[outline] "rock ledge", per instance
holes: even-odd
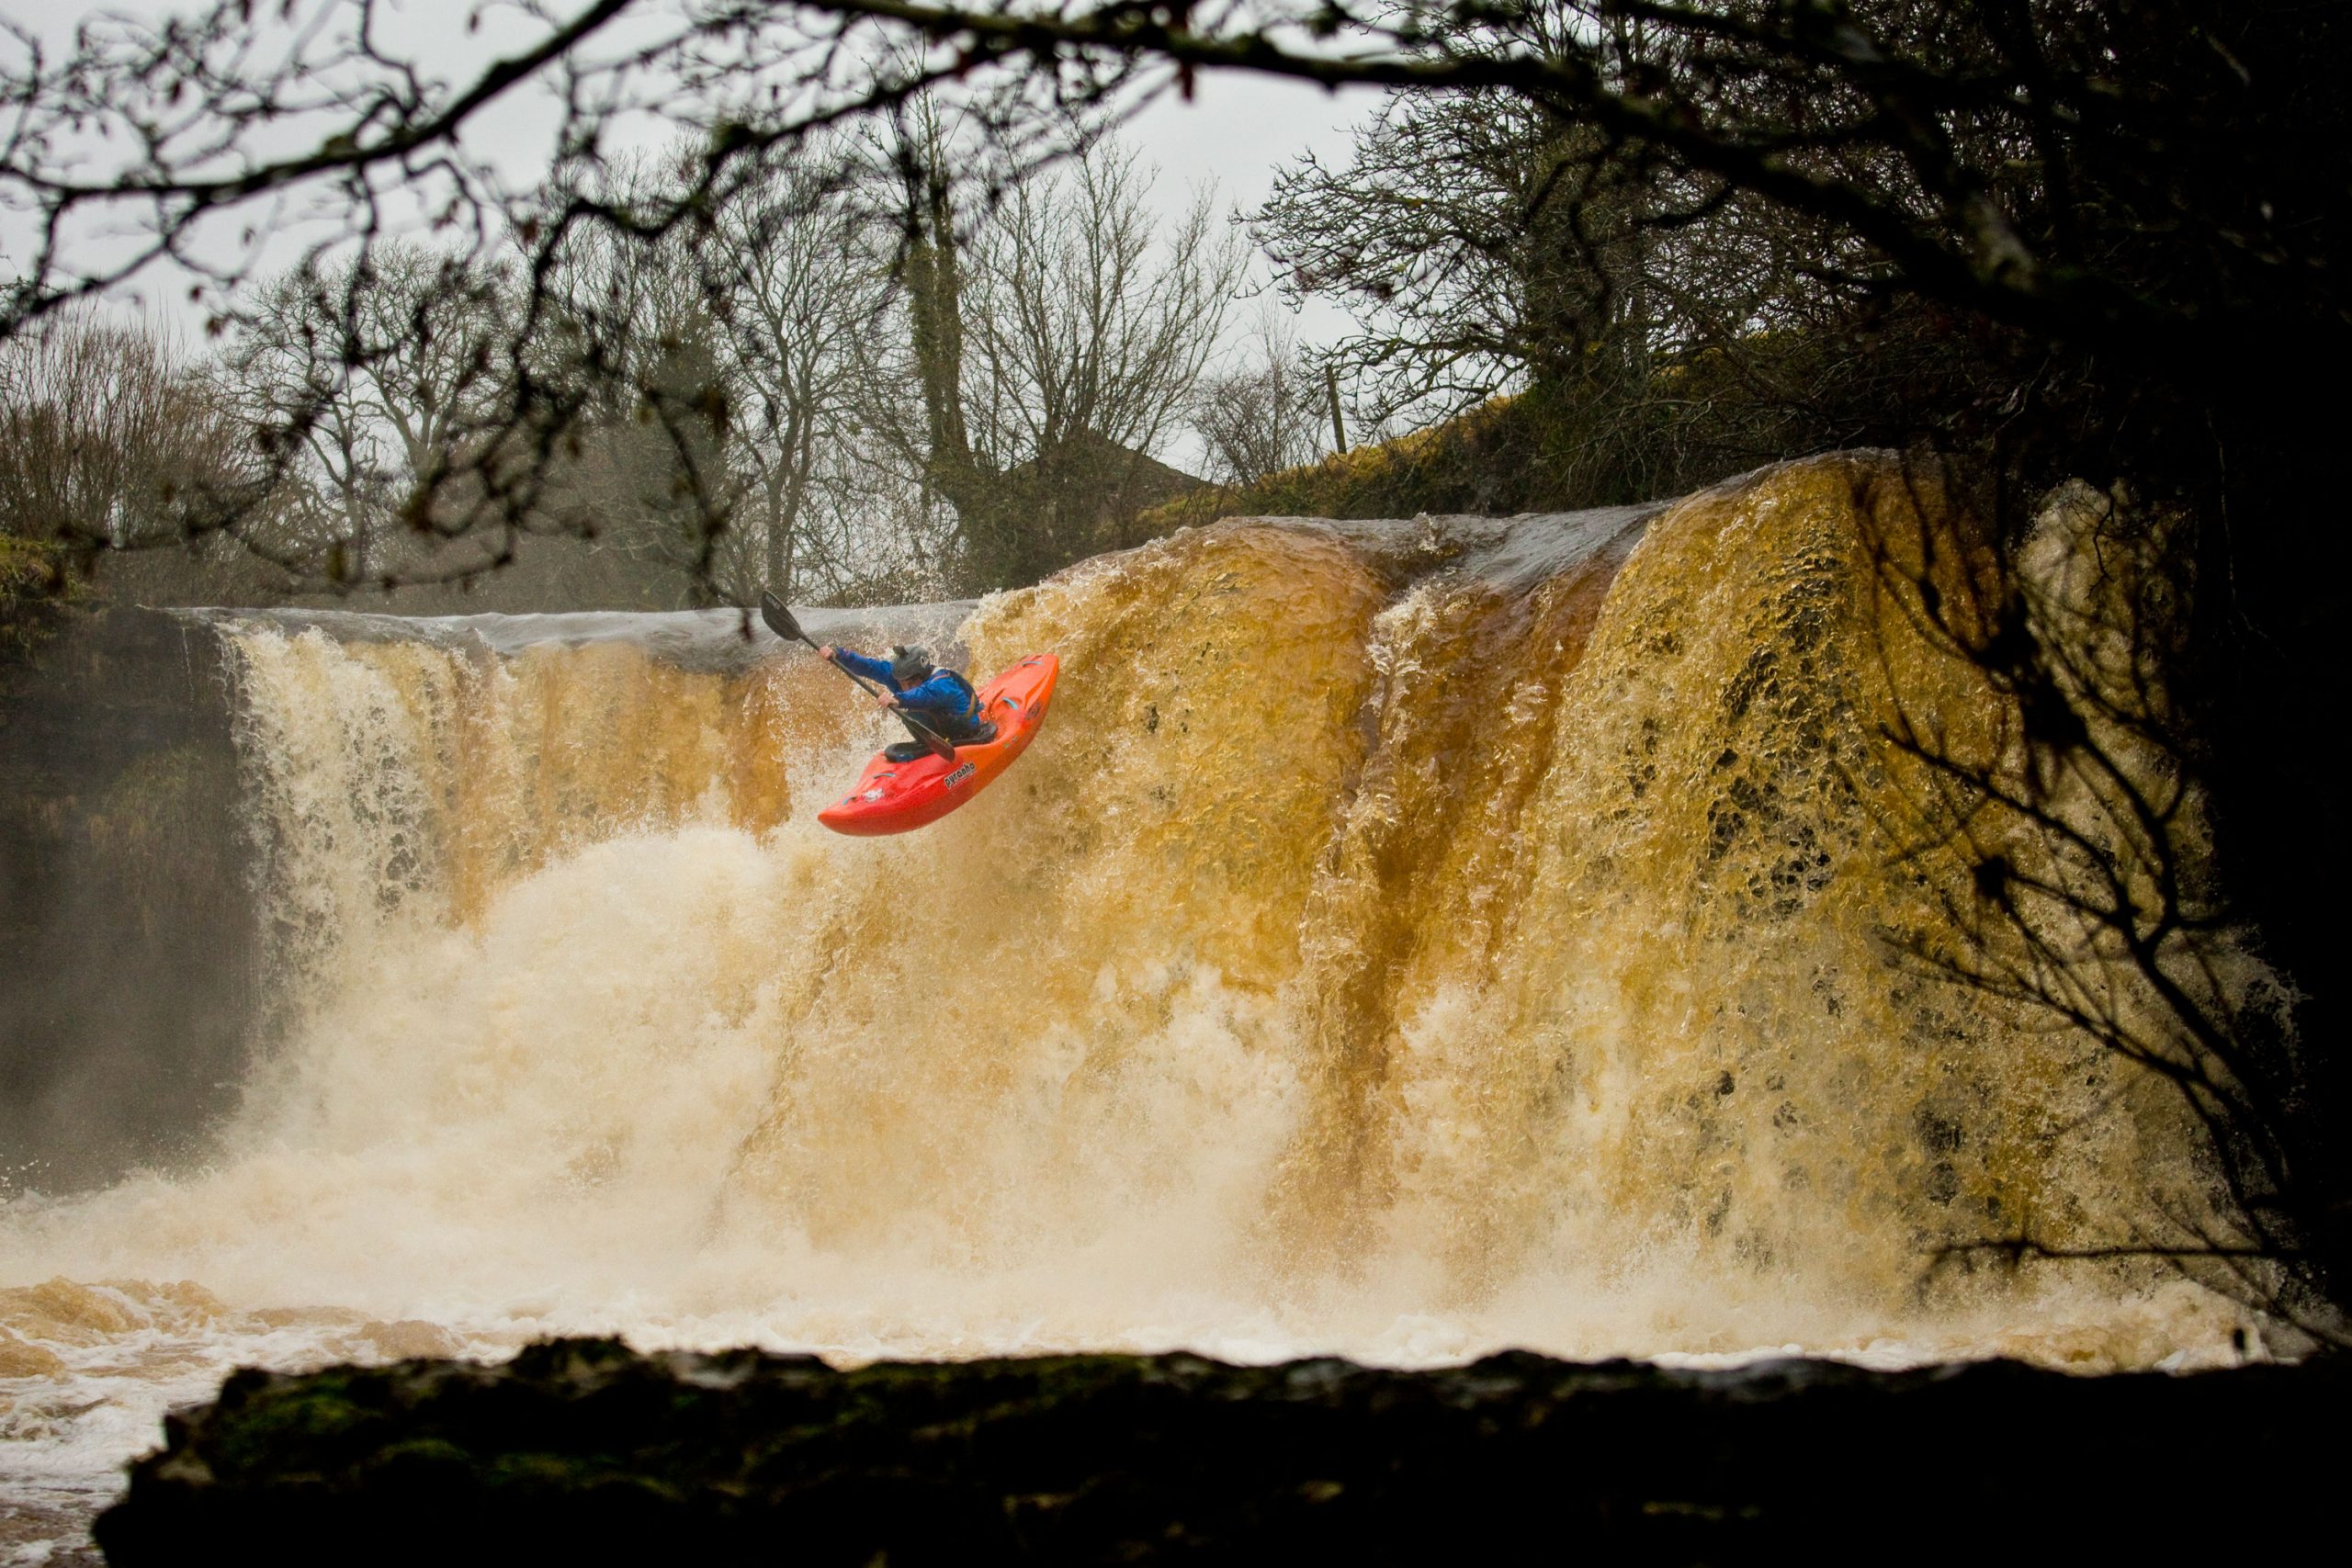
[[[1325,1359],[1245,1369],[1190,1356],[1085,1356],[831,1370],[817,1359],[748,1352],[638,1354],[611,1340],[544,1342],[500,1367],[433,1359],[290,1375],[241,1371],[211,1404],[167,1422],[167,1449],[135,1466],[128,1497],[99,1520],[97,1538],[113,1563],[533,1561],[891,1564],[1300,1560],[1417,1563],[1537,1556],[1683,1563],[1799,1552],[1813,1560],[1930,1560],[2154,1549],[2169,1559],[2202,1543],[2243,1548],[2332,1523],[2350,1378],[2341,1363],[2084,1380],[1996,1361],[1884,1374],[1822,1361],[1779,1361],[1713,1373],[1504,1354],[1456,1370],[1398,1373]]]

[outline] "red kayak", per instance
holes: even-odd
[[[930,753],[906,763],[893,762],[879,753],[869,762],[854,789],[840,801],[819,813],[818,821],[835,831],[854,836],[878,836],[908,831],[935,821],[973,797],[1024,750],[1043,721],[1058,673],[1057,656],[1047,654],[1026,657],[978,690],[979,717],[998,727],[993,740],[956,747],[954,763]]]

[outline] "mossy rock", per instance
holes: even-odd
[[[2241,1518],[2220,1492],[2183,1491],[2185,1475],[2222,1476],[2260,1454],[2265,1528],[2319,1527],[2335,1448],[2310,1436],[2329,1429],[2348,1383],[2341,1365],[2082,1380],[2001,1362],[1885,1373],[1812,1360],[1703,1372],[1506,1354],[1451,1371],[1402,1373],[1324,1359],[1250,1369],[1188,1356],[1078,1356],[833,1370],[807,1356],[639,1354],[612,1340],[563,1340],[534,1346],[503,1367],[426,1360],[299,1375],[239,1372],[213,1404],[176,1419],[96,1532],[112,1562],[136,1565],[217,1554],[246,1562],[481,1561],[888,1563],[1174,1562],[1316,1558],[1396,1563],[1574,1555],[1607,1562],[1693,1562],[1785,1555],[1957,1560],[2021,1540],[2177,1552]],[[2211,1512],[2181,1516],[2189,1496],[2210,1495]]]

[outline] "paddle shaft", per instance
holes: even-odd
[[[823,656],[823,648],[802,630],[786,605],[770,592],[763,594],[763,615],[772,628],[782,635],[796,638]],[[922,741],[936,754],[952,762],[955,759],[954,745],[916,719],[902,707],[895,707],[894,711],[918,739]],[[877,696],[884,694],[875,691],[864,678],[831,659],[825,660],[862,690]]]

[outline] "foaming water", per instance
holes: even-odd
[[[1953,746],[2000,745],[1999,705],[1888,606],[1873,556],[1934,521],[1881,464],[1852,459],[1789,467],[1665,512],[1408,527],[1228,523],[1096,562],[977,607],[959,630],[980,671],[1050,648],[1066,671],[1042,738],[1004,782],[941,824],[902,840],[843,840],[811,819],[884,733],[833,674],[729,623],[656,648],[618,621],[484,630],[285,617],[227,622],[278,983],[267,1044],[213,1162],[72,1200],[16,1199],[0,1228],[1,1462],[23,1486],[102,1493],[165,1402],[200,1395],[232,1361],[289,1365],[431,1351],[497,1355],[546,1332],[616,1331],[647,1347],[757,1343],[846,1358],[1182,1346],[1246,1360],[1330,1350],[1408,1366],[1505,1348],[1709,1360],[1796,1349],[1884,1362],[2005,1352],[2089,1370],[2228,1359],[2235,1311],[2180,1281],[2123,1269],[2015,1274],[1932,1266],[1939,1248],[2032,1225],[2060,1242],[2116,1242],[2198,1190],[2194,1146],[2170,1107],[2086,1048],[1894,963],[1884,935],[1932,917],[1932,857],[1898,858],[1884,830],[1906,781],[1878,741],[1888,712],[1932,710]]]

